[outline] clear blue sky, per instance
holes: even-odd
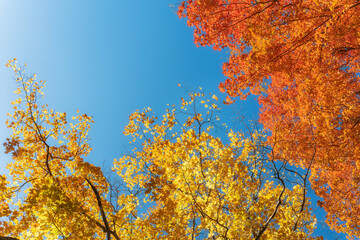
[[[19,63],[27,63],[29,73],[37,73],[38,79],[47,80],[46,95],[46,102],[57,111],[66,112],[71,116],[78,108],[81,112],[93,116],[95,122],[91,132],[93,152],[90,156],[89,161],[98,165],[110,165],[114,158],[120,158],[129,139],[122,135],[123,127],[127,124],[129,115],[137,109],[149,106],[159,113],[163,112],[167,104],[178,103],[181,96],[185,95],[185,89],[177,87],[178,83],[192,90],[200,86],[207,92],[217,93],[221,100],[225,96],[219,93],[217,84],[225,79],[221,71],[221,63],[227,59],[227,52],[216,52],[209,48],[197,48],[193,43],[192,31],[186,24],[185,20],[179,20],[171,4],[177,5],[175,1],[154,0],[109,1],[89,0],[1,0],[0,5],[0,79],[1,83],[0,94],[0,141],[3,142],[10,133],[5,127],[6,113],[11,111],[10,103],[15,97],[15,83],[12,72],[4,66],[7,60],[17,57]],[[258,107],[254,101],[229,106],[226,110],[229,117],[236,111],[250,118],[257,119]],[[326,234],[326,239],[343,239],[339,234],[332,233],[320,223],[321,234]],[[5,164],[11,160],[1,150],[0,173],[5,173]],[[323,218],[324,213],[317,211]]]

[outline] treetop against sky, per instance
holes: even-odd
[[[10,235],[24,231],[32,237],[41,233],[49,239],[53,236],[75,237],[74,232],[79,232],[78,238],[116,238],[122,234],[129,237],[129,229],[153,238],[171,236],[239,238],[236,234],[254,238],[295,239],[323,235],[325,239],[349,236],[359,237],[359,163],[358,157],[359,49],[359,3],[355,1],[288,1],[208,0],[184,1],[169,7],[169,3],[141,1],[99,3],[95,1],[57,2],[35,0],[26,2],[7,1],[1,2],[0,27],[3,33],[0,61],[4,63],[16,56],[39,74],[35,77],[30,71],[15,81],[4,66],[0,67],[2,83],[0,120],[4,122],[13,111],[13,130],[0,126],[2,142],[6,141],[5,150],[14,155],[1,155],[0,173],[16,178],[9,182],[1,178],[1,191],[10,193],[1,199],[2,204],[10,203],[11,208],[1,213],[14,216],[9,225],[2,225]],[[210,103],[214,94],[230,105],[222,109],[219,123],[233,126],[234,136],[214,125],[216,118],[208,119],[210,113],[218,111]],[[188,106],[200,105],[207,108],[184,117],[182,108],[164,110],[164,105],[177,102],[181,97]],[[125,126],[141,138],[136,151],[122,133]],[[244,117],[259,120],[264,130],[236,126]],[[28,189],[28,193],[21,195],[24,212],[18,211],[10,192]],[[209,102],[194,93],[188,101],[184,95],[202,85],[205,94],[211,92]],[[22,108],[12,109],[9,103],[15,99],[14,90],[21,92]],[[63,220],[55,218],[61,211],[75,224],[69,229]],[[42,82],[38,79],[47,79],[46,99],[40,99]],[[24,162],[13,163],[11,175],[4,167],[22,156]],[[66,124],[78,109],[84,114],[75,118],[72,126]],[[240,197],[231,192],[234,187],[243,189]],[[115,174],[107,174],[115,157]],[[144,198],[151,202],[140,210],[139,205]],[[52,112],[45,104],[56,107],[62,113]],[[66,138],[49,140],[59,134]],[[123,226],[119,221],[121,217],[127,216]],[[324,209],[327,213],[327,226],[324,222]],[[232,226],[252,227],[241,230]],[[153,110],[136,111],[145,107]],[[166,117],[158,124],[161,114]],[[329,227],[341,233],[330,232]]]

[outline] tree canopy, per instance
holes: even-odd
[[[327,222],[331,229],[346,234],[349,239],[360,238],[360,85],[359,76],[360,2],[356,0],[271,0],[267,1],[249,0],[182,0],[178,8],[179,17],[187,19],[188,25],[194,28],[195,45],[200,46],[212,46],[214,50],[227,49],[230,58],[223,64],[223,72],[227,79],[218,85],[221,92],[226,92],[226,105],[239,99],[244,100],[252,93],[261,105],[259,121],[263,128],[247,124],[247,131],[226,128],[220,117],[220,109],[216,95],[196,91],[181,99],[181,105],[169,105],[163,116],[158,116],[150,108],[134,111],[123,134],[130,136],[130,153],[114,159],[111,173],[89,162],[88,157],[92,150],[89,134],[94,118],[84,113],[69,118],[66,113],[57,112],[43,102],[45,81],[37,81],[36,75],[28,75],[14,58],[5,65],[14,70],[18,97],[12,104],[14,109],[6,123],[13,133],[4,144],[5,152],[12,155],[12,162],[7,166],[9,174],[0,176],[0,239],[176,239],[323,239],[313,234],[317,225],[308,194],[309,182],[321,200],[316,203],[327,212]]]
[[[13,102],[14,113],[10,114],[7,124],[13,133],[4,144],[7,152],[12,154],[13,161],[8,165],[9,176],[0,175],[0,225],[1,239],[89,239],[298,239],[315,239],[311,233],[316,227],[316,219],[311,210],[307,192],[309,169],[295,168],[283,161],[278,161],[272,147],[265,143],[265,133],[251,126],[246,133],[223,128],[219,117],[220,109],[217,104],[217,97],[199,92],[189,94],[188,98],[183,98],[180,106],[171,105],[162,117],[157,117],[150,108],[132,114],[123,134],[131,135],[132,153],[114,160],[113,170],[118,178],[112,182],[100,169],[85,160],[91,150],[88,133],[93,122],[91,117],[85,114],[67,118],[66,113],[59,113],[42,103],[44,81],[36,81],[36,75],[29,76],[13,59],[8,64],[15,72],[18,85],[16,92],[20,97]],[[216,137],[222,129],[225,134],[224,138]]]
[[[360,180],[360,152],[359,95],[360,91],[359,70],[360,2],[353,0],[330,0],[326,1],[302,0],[275,0],[265,1],[243,0],[190,0],[182,2],[178,9],[179,16],[187,19],[188,25],[194,27],[195,44],[203,46],[211,45],[216,51],[225,48],[230,50],[229,60],[223,64],[223,71],[228,80],[219,85],[220,90],[228,94],[228,103],[232,103],[237,97],[244,99],[250,94],[258,95],[258,101],[261,105],[260,121],[271,134],[268,140],[269,145],[276,143],[278,157],[298,166],[305,167],[311,166],[311,182],[318,196],[324,198],[319,203],[327,212],[327,223],[337,231],[346,233],[352,236],[360,237]]]

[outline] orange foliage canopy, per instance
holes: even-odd
[[[265,128],[271,130],[272,135],[269,139],[270,143],[277,142],[276,148],[279,158],[288,159],[291,163],[306,167],[312,162],[312,183],[317,195],[325,199],[319,203],[327,212],[327,222],[332,228],[350,235],[360,237],[360,128],[360,109],[359,105],[360,83],[359,79],[360,27],[360,2],[355,0],[271,0],[267,1],[247,0],[190,0],[182,2],[178,10],[179,17],[187,17],[189,26],[195,27],[195,44],[205,46],[211,44],[216,51],[225,48],[231,49],[229,60],[223,66],[223,72],[228,78],[225,82],[220,84],[220,89],[227,92],[230,97],[239,97],[243,99],[250,93],[259,95],[259,101],[262,105],[260,119]]]

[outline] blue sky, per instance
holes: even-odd
[[[5,127],[6,113],[11,111],[10,103],[15,97],[14,91],[16,87],[12,72],[4,66],[7,60],[17,57],[19,63],[28,63],[28,73],[36,73],[39,78],[47,81],[45,92],[48,105],[60,112],[66,112],[70,115],[75,114],[77,109],[94,117],[95,123],[90,134],[93,151],[89,158],[91,163],[110,165],[114,158],[120,158],[129,139],[122,135],[123,127],[127,124],[129,115],[136,110],[149,106],[156,112],[161,113],[165,110],[166,104],[178,103],[181,96],[186,95],[186,89],[177,87],[178,83],[191,90],[201,86],[205,92],[216,93],[222,99],[225,95],[218,93],[218,84],[225,79],[221,71],[221,63],[227,59],[227,52],[216,52],[209,48],[198,48],[194,45],[192,31],[186,24],[185,19],[179,20],[175,13],[175,8],[169,5],[177,2],[160,0],[151,1],[143,0],[120,1],[76,0],[1,0],[0,5],[0,79],[1,83],[0,94],[0,141],[3,142],[10,133]],[[226,113],[229,118],[235,111],[255,120],[258,113],[258,105],[252,100],[245,103],[238,103],[227,108]],[[1,149],[0,173],[6,172],[4,168],[10,157],[3,154]],[[329,232],[325,239],[334,239],[341,236]],[[323,235],[329,230],[320,226]],[[322,217],[324,214],[317,210]]]

